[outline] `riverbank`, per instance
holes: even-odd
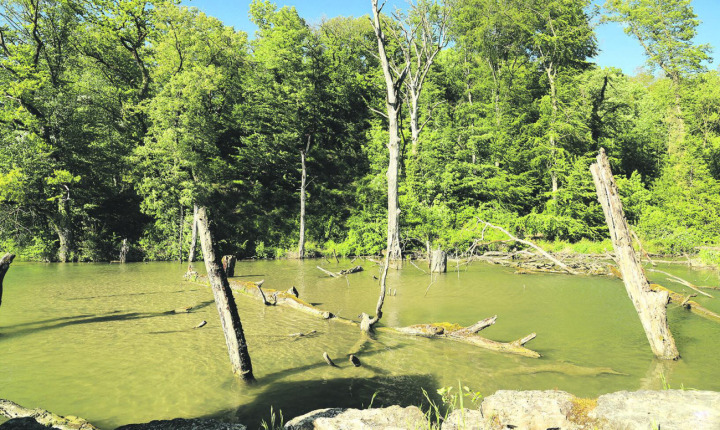
[[[416,406],[402,407],[397,405],[381,408],[356,409],[334,408],[315,410],[282,423],[278,413],[275,421],[267,424],[267,428],[292,430],[335,429],[378,429],[382,428],[407,429],[431,428],[444,430],[547,429],[601,430],[632,429],[680,429],[707,430],[720,428],[720,393],[710,391],[680,390],[638,391],[634,392],[622,391],[603,395],[596,399],[582,399],[563,391],[517,391],[501,390],[486,398],[474,408],[463,408],[457,397],[447,413],[442,414],[436,405],[431,405],[425,412]],[[9,406],[10,402],[0,400],[0,413],[13,418],[0,426],[0,430],[38,430],[50,428],[61,430],[93,430],[97,427],[78,417],[61,417],[43,410]],[[244,430],[247,426],[206,419],[177,419],[121,426],[115,430],[191,430]]]

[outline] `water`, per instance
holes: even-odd
[[[601,277],[577,277],[557,274],[515,275],[512,269],[476,263],[436,277],[432,284],[429,276],[411,266],[389,273],[388,284],[398,294],[387,298],[382,324],[392,326],[445,321],[468,325],[497,313],[497,324],[481,332],[484,337],[509,342],[536,331],[538,337],[526,345],[544,355],[540,360],[502,354],[455,342],[381,334],[359,354],[364,366],[356,368],[346,361],[347,354],[360,339],[358,328],[317,319],[290,309],[267,307],[244,296],[237,297],[258,384],[247,388],[232,376],[217,313],[208,287],[182,281],[184,267],[176,263],[126,264],[50,264],[14,263],[7,274],[0,316],[0,396],[31,408],[40,407],[62,415],[78,415],[107,430],[123,424],[179,417],[210,417],[257,426],[260,419],[268,419],[271,404],[288,418],[323,406],[367,407],[376,392],[374,406],[421,403],[424,389],[433,397],[437,388],[461,383],[488,396],[498,389],[559,389],[590,398],[614,390],[661,389],[663,377],[674,388],[720,390],[720,342],[720,325],[669,304],[669,321],[683,359],[673,363],[655,361],[633,308],[620,280]],[[304,300],[349,319],[362,312],[372,313],[377,299],[379,269],[371,262],[363,261],[366,271],[343,278],[329,278],[314,267],[319,264],[336,271],[356,264],[346,260],[338,264],[321,261],[275,261],[239,262],[236,271],[240,279],[265,281],[266,288],[285,289],[294,285]],[[681,266],[664,266],[660,268],[702,285],[719,285],[717,272],[691,270]],[[651,279],[681,293],[685,288],[651,272]],[[720,313],[720,300],[699,297],[694,300]],[[325,350],[341,368],[329,368],[321,357]],[[290,338],[289,334],[317,330],[316,337]],[[191,313],[174,314],[171,310],[193,305]],[[192,328],[205,319],[209,323],[201,329]]]

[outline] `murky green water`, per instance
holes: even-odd
[[[78,415],[108,429],[122,424],[178,417],[214,417],[256,425],[258,419],[268,417],[271,404],[287,417],[328,406],[367,406],[376,391],[375,405],[420,403],[423,388],[432,393],[439,387],[462,383],[488,395],[499,389],[562,389],[584,397],[623,389],[662,388],[661,374],[674,387],[720,390],[720,324],[702,319],[670,304],[669,319],[683,358],[679,362],[665,363],[654,360],[635,312],[619,279],[558,275],[515,275],[511,269],[477,263],[437,277],[426,293],[431,278],[412,266],[390,272],[389,285],[398,295],[387,298],[383,324],[393,326],[445,321],[467,325],[497,313],[499,322],[481,333],[490,339],[510,341],[537,331],[537,338],[526,345],[544,355],[538,360],[497,353],[454,342],[382,335],[359,356],[364,365],[356,369],[343,358],[360,338],[357,328],[316,319],[289,309],[267,307],[239,295],[238,302],[259,384],[250,388],[236,382],[231,373],[217,314],[209,288],[181,281],[185,266],[174,263],[113,265],[105,264],[43,264],[15,263],[8,272],[0,315],[0,396],[28,407],[40,407],[64,415]],[[366,271],[346,278],[328,278],[315,268],[319,261],[239,262],[236,273],[246,280],[266,279],[265,287],[280,289],[296,286],[302,299],[350,319],[374,309],[378,289],[375,264],[363,261]],[[698,284],[718,285],[717,273],[667,265],[663,268]],[[682,293],[684,288],[655,274],[652,279]],[[720,312],[720,298],[695,300]],[[317,330],[317,337],[292,339],[287,334]],[[321,357],[326,350],[341,368],[329,368]],[[585,368],[608,368],[623,374],[593,374]],[[335,264],[321,263],[331,270],[350,267],[348,260]],[[175,314],[168,311],[194,305],[191,313]],[[209,324],[198,330],[192,328],[205,319]]]

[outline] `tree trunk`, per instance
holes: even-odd
[[[195,203],[194,208],[194,212],[192,228],[191,244],[190,245],[188,261],[190,268],[195,260],[196,256],[197,238],[198,227],[197,226],[197,217],[198,207]]]
[[[71,245],[72,239],[72,233],[70,229],[56,225],[54,227],[59,240],[58,261],[64,263],[69,261],[72,257]]]
[[[389,161],[387,174],[388,186],[388,217],[387,258],[392,259],[398,259],[402,258],[399,237],[399,219],[398,184],[399,162],[400,155],[398,125],[398,119],[402,103],[400,92],[403,83],[408,71],[407,67],[396,79],[393,75],[385,48],[386,40],[381,26],[379,0],[371,0],[373,11],[373,25],[378,45],[379,56],[386,85],[386,104],[389,138],[388,143]]]
[[[225,273],[227,277],[233,277],[234,275],[235,266],[236,262],[236,257],[232,255],[227,255],[222,257],[222,266]]]
[[[216,258],[212,236],[210,231],[206,208],[202,206],[198,208],[197,219],[198,228],[206,269],[217,307],[227,346],[233,372],[244,381],[249,383],[254,381],[251,361],[236,304],[225,272],[219,264]]]
[[[557,165],[557,143],[555,134],[557,114],[558,114],[557,95],[557,91],[555,83],[555,73],[552,69],[552,64],[546,70],[550,86],[550,96],[552,108],[552,112],[549,126],[550,132],[550,154],[548,164],[551,176],[552,196],[552,200],[557,200],[558,182],[556,167]]]
[[[179,252],[178,259],[179,263],[183,263],[183,241],[184,219],[184,208],[181,204],[180,208],[179,229]]]
[[[301,175],[300,198],[300,225],[298,249],[298,258],[303,260],[305,253],[305,223],[306,201],[306,182],[307,178],[306,167],[306,152],[302,150],[300,151],[302,171]]]
[[[127,262],[127,256],[129,251],[129,247],[128,243],[127,238],[125,238],[122,243],[120,250],[119,258],[119,262],[123,264]]]
[[[10,265],[13,261],[15,257],[15,254],[6,253],[0,260],[0,306],[2,305],[3,287],[3,282],[5,275],[8,270]]]
[[[440,250],[432,251],[430,261],[430,269],[431,273],[445,273],[447,270],[447,255],[444,251]]]
[[[675,360],[679,358],[679,353],[677,349],[667,321],[666,307],[669,299],[667,291],[653,291],[639,263],[632,245],[632,239],[617,188],[605,151],[601,148],[596,163],[592,164],[590,168],[595,184],[599,200],[603,209],[620,271],[628,294],[636,309],[653,352],[658,358]]]

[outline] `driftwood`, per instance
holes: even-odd
[[[323,354],[323,358],[327,364],[331,366],[332,367],[337,367],[336,365],[329,356],[327,352],[324,352]]]
[[[10,265],[13,261],[15,257],[15,254],[6,253],[0,260],[0,307],[2,303],[3,287],[3,282],[5,275],[9,269]]]
[[[339,272],[332,272],[323,268],[319,266],[315,267],[320,270],[324,273],[330,276],[337,278],[346,275],[356,273],[363,271],[363,270],[362,266],[357,266],[347,269],[342,270]]]
[[[476,334],[479,330],[495,323],[496,316],[481,321],[472,326],[465,328],[457,325],[447,324],[427,324],[426,326],[448,327],[452,327],[460,331],[451,336],[444,333],[434,335],[422,334],[420,329],[384,327],[378,327],[374,330],[384,333],[442,338],[463,342],[483,348],[506,353],[517,354],[529,357],[538,358],[541,354],[523,347],[523,345],[536,336],[534,333],[518,341],[507,343],[499,342],[484,338]],[[354,326],[361,326],[362,323],[334,315],[302,300],[292,293],[296,289],[292,288],[287,291],[281,291],[269,289],[264,290],[265,297],[273,297],[275,301],[274,306],[286,306],[323,319]],[[232,290],[244,294],[262,302],[262,296],[256,284],[248,281],[230,280],[229,284]],[[207,283],[207,277],[203,275],[198,277],[197,282]],[[364,320],[369,318],[366,314]],[[437,328],[431,330],[437,332]]]
[[[491,350],[519,355],[534,358],[539,358],[540,354],[523,346],[537,336],[534,332],[525,337],[509,343],[493,341],[482,337],[476,334],[480,331],[496,322],[498,316],[494,316],[467,327],[462,327],[456,324],[444,323],[426,324],[422,324],[396,329],[397,331],[411,335],[432,338],[442,338],[470,344]]]
[[[659,359],[678,359],[680,356],[673,337],[668,325],[666,308],[668,301],[668,292],[657,292],[652,290],[633,249],[630,231],[619,196],[619,192],[610,168],[609,162],[602,147],[597,157],[597,162],[592,164],[590,168],[596,188],[598,199],[602,207],[613,245],[618,265],[628,294],[637,312],[653,352]]]
[[[692,295],[688,296],[684,296],[657,284],[651,284],[650,287],[655,291],[668,293],[669,301],[687,309],[691,312],[709,320],[717,322],[720,322],[720,315],[700,305],[696,302],[691,300]]]
[[[32,418],[40,424],[50,428],[62,430],[98,430],[96,427],[84,419],[72,416],[63,417],[42,409],[28,409],[8,400],[0,399],[0,414],[10,419],[17,418]]]
[[[574,275],[578,275],[579,273],[575,271],[557,259],[552,256],[541,248],[533,243],[529,241],[517,238],[502,227],[496,226],[489,223],[478,218],[478,221],[484,223],[485,225],[500,231],[516,242],[532,247],[545,257],[567,272]]]
[[[654,269],[647,269],[650,271],[662,274],[666,276],[672,280],[681,284],[696,291],[700,294],[713,299],[713,296],[707,293],[700,290],[701,287],[696,286],[689,282],[675,275],[660,270]]]

